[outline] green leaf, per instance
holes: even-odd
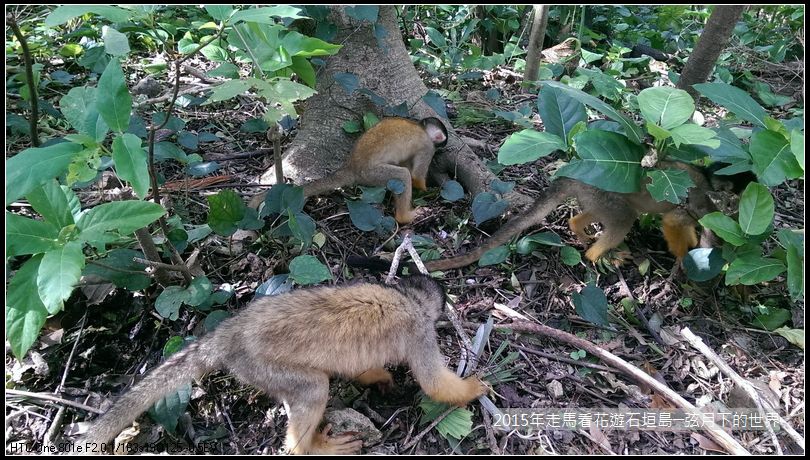
[[[376,23],[378,18],[379,6],[375,5],[359,5],[357,6],[344,6],[344,12],[350,17],[359,21],[367,21],[371,23]]]
[[[609,325],[607,314],[607,299],[603,291],[599,288],[591,284],[589,284],[579,292],[581,293],[572,293],[572,300],[575,306],[575,310],[580,317],[594,324],[605,326]]]
[[[21,361],[31,346],[36,341],[49,313],[42,302],[38,293],[36,279],[42,255],[36,255],[23,264],[9,283],[7,290],[6,307],[6,337],[11,345],[12,351],[17,359]]]
[[[797,301],[803,297],[804,285],[804,273],[803,269],[804,263],[804,232],[790,229],[781,229],[778,233],[779,242],[785,247],[786,252],[787,272],[787,282],[788,290],[793,300]]]
[[[244,80],[228,80],[215,87],[212,93],[202,105],[205,105],[230,99],[249,91],[252,86],[251,82]]]
[[[725,241],[735,246],[741,246],[746,243],[746,238],[738,223],[721,212],[713,212],[700,219],[699,222],[702,226],[711,230]]]
[[[49,27],[54,27],[67,22],[76,17],[81,16],[87,13],[92,13],[104,17],[112,22],[126,22],[133,15],[132,11],[114,6],[94,5],[64,5],[58,7],[45,18],[44,24]]]
[[[671,132],[660,127],[654,123],[648,121],[646,124],[647,131],[658,141],[661,142],[673,136]]]
[[[128,130],[132,106],[132,99],[127,87],[125,78],[119,63],[117,59],[112,59],[99,79],[96,95],[96,106],[101,116],[105,122],[111,129],[120,133],[124,133]]]
[[[647,121],[655,124],[666,130],[671,130],[684,124],[691,118],[695,110],[694,100],[686,91],[670,87],[653,87],[642,90],[637,97],[639,108],[643,116]]]
[[[472,210],[476,225],[479,225],[486,221],[500,216],[507,208],[509,204],[507,200],[499,199],[493,194],[489,192],[481,192],[474,197],[472,205]]]
[[[128,54],[130,51],[127,36],[119,31],[108,26],[102,26],[102,39],[107,53],[113,56],[122,56]]]
[[[112,154],[118,176],[125,181],[130,182],[136,195],[142,199],[146,196],[149,190],[150,180],[147,161],[147,153],[141,146],[141,139],[134,134],[126,133],[125,134],[116,136],[112,144]]]
[[[669,169],[665,170],[650,170],[645,174],[652,180],[645,186],[655,200],[660,202],[667,201],[678,205],[688,194],[688,189],[695,185],[687,171],[676,169]]]
[[[228,236],[234,233],[238,229],[237,225],[243,218],[245,214],[246,205],[239,195],[232,190],[224,190],[214,195],[208,196],[209,211],[207,223],[214,232],[223,236]]]
[[[672,140],[676,147],[682,144],[701,145],[711,148],[717,148],[721,144],[720,140],[716,138],[716,134],[713,130],[696,125],[692,123],[688,123],[679,126],[670,130]]]
[[[179,319],[179,310],[182,304],[188,300],[191,294],[181,286],[167,286],[157,298],[155,302],[155,306],[156,310],[162,317],[167,318],[173,321]]]
[[[223,321],[232,316],[229,312],[222,310],[217,310],[208,314],[204,322],[204,328],[207,334],[213,330]]]
[[[120,235],[127,235],[152,223],[166,213],[165,209],[156,203],[133,200],[106,203],[95,207],[83,214],[76,224],[80,231],[79,238],[83,241],[92,241],[109,231],[115,231]]]
[[[64,96],[60,100],[59,105],[62,113],[74,129],[81,133],[86,134],[92,137],[97,141],[103,140],[109,130],[109,127],[99,113],[96,103],[96,88],[86,87],[74,87]]]
[[[373,187],[359,186],[362,192],[361,195],[361,201],[371,204],[379,204],[384,200],[387,189],[384,187]]]
[[[748,235],[759,235],[766,231],[773,220],[774,216],[774,200],[766,186],[752,181],[746,188],[741,195],[739,206],[739,216],[738,221],[743,232]]]
[[[683,265],[686,273],[689,279],[700,282],[709,280],[714,278],[721,272],[725,262],[722,256],[722,251],[716,248],[697,248],[688,252],[683,260]]]
[[[436,426],[436,430],[446,439],[458,440],[469,436],[472,431],[472,412],[466,409],[460,408],[455,408],[441,421]],[[432,422],[437,419],[448,410],[452,406],[448,404],[434,401],[425,395],[420,403],[420,407],[423,411],[423,415],[420,421],[422,425]]]
[[[518,253],[522,255],[526,255],[529,254],[537,248],[537,246],[542,245],[560,247],[564,246],[561,241],[560,236],[553,232],[541,232],[535,234],[529,235],[522,238],[517,242],[516,248]]]
[[[791,320],[791,314],[789,310],[779,308],[775,308],[764,314],[758,315],[754,318],[753,324],[768,330],[773,331]]]
[[[275,5],[277,6],[250,8],[238,11],[231,16],[231,24],[235,24],[243,21],[275,25],[277,22],[276,18],[282,18],[295,19],[306,18],[307,16],[301,15],[303,9],[286,5]]]
[[[102,258],[87,264],[83,272],[83,276],[92,275],[98,276],[113,283],[118,287],[133,291],[145,289],[151,285],[151,279],[145,272],[146,266],[133,260],[135,257],[143,259],[144,255],[139,251],[122,248],[110,251]]]
[[[164,427],[168,432],[174,432],[178,421],[185,411],[189,402],[192,389],[191,383],[186,383],[176,390],[158,400],[155,404],[149,411],[150,416]]]
[[[539,92],[537,103],[537,107],[547,133],[555,135],[562,139],[566,148],[569,137],[571,131],[577,123],[587,121],[587,115],[584,105],[569,95],[554,87],[548,87]]]
[[[763,130],[752,134],[749,150],[754,164],[754,171],[757,175],[761,183],[767,186],[776,186],[788,179],[792,179],[802,177],[804,172],[791,149],[790,143],[781,134],[768,130]]]
[[[6,257],[14,257],[19,255],[43,253],[50,250],[56,246],[59,232],[58,229],[49,223],[28,218],[8,212],[6,212]]]
[[[86,263],[82,249],[82,243],[78,241],[70,241],[62,247],[54,248],[44,254],[37,273],[37,287],[39,296],[49,313],[54,314],[62,310],[63,302],[69,298],[80,278],[82,269]]]
[[[294,258],[290,264],[290,276],[297,284],[305,285],[314,284],[326,280],[332,280],[332,275],[328,268],[324,265],[315,257],[308,255],[302,255]]]
[[[214,19],[218,21],[224,21],[229,18],[233,15],[235,10],[232,6],[228,5],[206,5],[205,8],[206,12]]]
[[[501,147],[498,153],[498,162],[505,165],[521,164],[534,161],[540,158],[548,155],[557,150],[564,150],[566,147],[565,141],[557,135],[533,130],[523,130],[510,136]]]
[[[212,70],[206,73],[208,76],[215,77],[224,77],[232,79],[240,79],[239,71],[239,67],[229,62],[221,62],[219,66]]]
[[[502,245],[486,251],[479,260],[479,266],[483,266],[496,265],[506,261],[509,255],[510,251],[508,246]]]
[[[640,190],[642,170],[640,165],[643,154],[642,147],[631,142],[624,136],[616,133],[598,130],[588,130],[576,136],[575,145],[580,158],[572,161],[558,170],[555,176],[569,177],[607,191],[626,193],[636,192]]]
[[[307,36],[294,31],[290,31],[282,38],[282,47],[288,52],[290,56],[295,56],[308,57],[334,55],[342,48],[342,45],[331,44],[317,38]]]
[[[798,129],[794,129],[791,133],[791,139],[790,143],[792,151],[800,168],[804,171],[804,135]]]
[[[441,194],[440,192],[442,198],[450,202],[454,202],[464,198],[464,192],[463,188],[460,183],[454,180],[449,180],[442,183]]]
[[[288,224],[293,236],[297,239],[302,242],[304,248],[308,248],[311,246],[313,237],[315,233],[316,225],[315,221],[307,214],[300,212],[295,213],[291,210],[288,210],[288,215],[289,219]]]
[[[316,82],[316,73],[314,68],[307,58],[300,56],[293,56],[291,59],[292,63],[290,67],[295,74],[299,76],[303,82],[311,88],[315,88]]]
[[[606,103],[582,91],[568,86],[562,83],[554,81],[545,81],[541,82],[543,86],[549,86],[557,89],[577,100],[593,108],[621,125],[628,139],[635,144],[642,144],[643,133],[639,127],[630,119],[622,115]]]
[[[774,331],[795,345],[803,350],[805,349],[805,334],[803,329],[790,329],[786,327],[782,327],[774,330]]]
[[[725,281],[727,285],[735,285],[739,284],[748,285],[754,285],[762,282],[771,281],[785,271],[786,267],[781,261],[771,258],[764,258],[755,254],[747,254],[737,258],[730,264],[726,274]]]
[[[712,101],[717,104],[724,107],[737,115],[737,116],[758,126],[765,127],[764,119],[768,114],[749,94],[742,90],[722,82],[695,84],[693,88]]]
[[[69,43],[62,46],[59,51],[59,55],[68,58],[74,58],[80,56],[84,52],[84,48],[81,45],[73,43]]]
[[[197,276],[192,281],[187,289],[188,296],[184,303],[195,307],[201,305],[210,296],[213,289],[213,286],[210,280],[205,276]]]
[[[60,228],[74,224],[72,206],[68,203],[67,188],[63,189],[56,180],[51,180],[46,182],[40,187],[35,189],[26,195],[26,198],[31,205],[39,214],[43,216],[44,220],[56,228]],[[71,196],[75,199],[75,194]]]
[[[6,198],[6,206],[37,188],[42,184],[64,173],[75,155],[83,149],[81,145],[68,142],[64,142],[46,147],[38,148],[29,148],[15,155],[6,161],[6,185],[5,190]]]
[[[581,254],[575,248],[568,246],[563,246],[560,251],[561,259],[563,263],[569,266],[573,266],[578,265],[581,261]]]
[[[381,211],[366,202],[355,200],[351,200],[345,199],[349,212],[350,218],[354,226],[363,231],[371,231],[375,230],[382,219],[383,216]]]

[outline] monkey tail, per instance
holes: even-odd
[[[82,440],[82,445],[90,445],[94,449],[115,450],[107,448],[107,443],[112,440],[137,417],[153,405],[161,398],[191,380],[219,367],[219,361],[216,356],[213,336],[200,338],[173,355],[164,363],[152,371],[143,379],[118,399],[111,408],[96,421]]]
[[[344,167],[323,178],[303,185],[303,192],[305,197],[315,196],[330,191],[334,190],[340,187],[351,185],[356,181],[356,176],[349,168]]]
[[[532,226],[536,225],[567,198],[566,188],[563,184],[569,180],[561,178],[553,182],[536,200],[534,205],[524,214],[514,217],[507,222],[486,241],[477,248],[463,255],[450,258],[427,262],[425,265],[428,271],[444,270],[462,267],[479,260],[484,253],[496,247],[506,243],[512,238]]]

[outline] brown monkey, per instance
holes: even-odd
[[[486,252],[505,243],[528,228],[540,224],[546,215],[569,198],[576,198],[583,211],[569,220],[569,226],[582,242],[587,243],[592,239],[584,230],[592,223],[599,222],[603,227],[603,233],[586,252],[585,257],[593,262],[621,243],[641,213],[663,214],[662,230],[670,251],[680,261],[691,248],[699,245],[695,228],[698,219],[718,209],[707,195],[714,190],[734,188],[734,192],[739,192],[742,183],[728,184],[738,178],[712,175],[712,171],[679,162],[664,161],[659,163],[660,169],[680,169],[687,172],[695,185],[689,191],[685,206],[656,201],[645,188],[635,193],[608,192],[569,178],[557,178],[543,193],[528,211],[510,220],[479,247],[465,254],[451,258],[427,262],[425,266],[430,271],[451,269],[466,266],[478,260]],[[352,265],[377,268],[361,258],[355,258]],[[743,174],[743,180],[753,180],[753,175]]]
[[[389,363],[408,362],[417,381],[425,393],[435,400],[463,406],[485,392],[485,386],[476,378],[462,379],[446,368],[438,346],[434,324],[444,306],[445,294],[441,285],[427,275],[404,277],[397,286],[364,283],[342,287],[323,287],[301,290],[256,300],[237,315],[224,321],[216,329],[172,356],[120,398],[91,428],[80,445],[95,450],[115,437],[139,415],[167,393],[209,371],[225,368],[242,381],[255,386],[283,402],[289,415],[286,444],[291,453],[345,454],[359,451],[362,442],[349,435],[328,436],[328,429],[317,431],[328,401],[329,377],[335,375],[353,378],[363,384],[390,384],[393,376],[382,367]]]
[[[398,179],[404,184],[405,190],[399,195],[395,196],[396,219],[401,225],[412,222],[414,215],[411,207],[412,187],[426,191],[426,179],[428,168],[436,148],[445,145],[447,141],[447,130],[441,121],[434,117],[426,118],[418,122],[403,118],[390,117],[382,120],[363,134],[356,143],[346,165],[335,172],[323,178],[303,185],[304,197],[315,196],[345,186],[356,184],[372,186],[386,186],[389,180]],[[256,209],[265,200],[266,192],[254,196],[249,205]]]

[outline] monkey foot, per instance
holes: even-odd
[[[327,424],[318,437],[318,443],[317,447],[313,446],[312,453],[315,454],[338,455],[349,455],[359,453],[363,444],[362,440],[356,438],[357,432],[345,432],[335,436],[330,436],[331,428],[331,424]]]
[[[371,369],[358,376],[355,380],[362,385],[369,386],[375,385],[381,393],[386,393],[392,391],[394,387],[393,377],[387,370],[380,368],[378,369]]]

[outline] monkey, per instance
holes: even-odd
[[[446,126],[437,118],[433,117],[426,118],[418,122],[404,118],[390,117],[382,120],[363,134],[356,143],[346,164],[332,174],[321,179],[303,185],[304,197],[315,196],[340,187],[356,184],[372,186],[386,186],[389,180],[396,179],[401,180],[405,187],[404,192],[395,197],[395,217],[398,223],[403,224],[411,223],[415,216],[411,206],[412,188],[427,191],[426,180],[428,169],[436,148],[445,146],[448,138]],[[257,208],[265,200],[266,192],[253,196],[250,202],[250,207]]]
[[[382,366],[394,363],[407,363],[422,390],[434,400],[461,406],[486,393],[486,386],[475,377],[460,378],[446,367],[437,342],[435,323],[444,307],[445,293],[440,283],[426,275],[404,277],[395,286],[367,283],[338,287],[316,287],[257,299],[236,315],[224,321],[215,329],[173,355],[122,396],[90,429],[79,445],[95,449],[113,439],[140,414],[166,394],[209,371],[225,369],[242,381],[258,388],[284,404],[289,416],[285,446],[293,454],[346,454],[359,452],[362,442],[347,434],[330,436],[328,425],[323,431],[317,431],[327,404],[330,376],[349,377],[362,384],[388,386],[393,383],[392,375]]]
[[[546,216],[569,198],[576,198],[583,212],[569,219],[569,227],[583,243],[588,244],[593,238],[584,231],[592,223],[600,222],[604,228],[601,236],[586,250],[585,257],[593,263],[622,242],[641,213],[662,214],[662,230],[669,249],[679,264],[690,248],[699,244],[696,228],[698,219],[717,210],[709,195],[715,190],[740,192],[747,181],[755,180],[754,174],[746,173],[735,176],[720,176],[712,174],[717,168],[703,168],[676,161],[663,161],[658,164],[661,169],[679,169],[687,172],[695,185],[688,193],[686,203],[682,206],[667,202],[657,202],[644,187],[640,192],[628,193],[608,192],[570,178],[558,178],[537,198],[533,206],[524,213],[510,220],[478,247],[465,254],[449,258],[426,262],[425,267],[430,271],[444,270],[462,267],[477,261],[486,252],[507,242],[530,227],[540,224]],[[352,266],[383,270],[384,261],[352,256],[347,262]]]

